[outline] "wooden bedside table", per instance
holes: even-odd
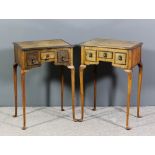
[[[65,66],[69,69],[71,70],[71,75],[72,95],[72,105],[73,121],[77,121],[75,117],[75,106],[74,102],[75,90],[75,69],[73,65],[73,49],[71,45],[62,40],[45,40],[43,41],[36,41],[16,42],[14,44],[14,48],[15,62],[13,66],[14,87],[15,103],[15,115],[13,116],[17,117],[17,66],[19,65],[21,68],[21,78],[22,96],[23,116],[23,129],[26,129],[26,101],[25,80],[25,75],[28,70],[41,66],[43,63],[48,62],[54,63],[56,65],[60,65]],[[63,107],[64,81],[63,70],[62,68],[61,77],[61,110],[64,111]]]
[[[137,117],[140,117],[140,96],[142,81],[142,68],[143,68],[141,60],[141,51],[142,43],[140,42],[123,41],[106,39],[98,39],[100,38],[92,40],[82,43],[81,46],[81,55],[80,76],[80,86],[81,106],[81,121],[83,121],[84,113],[84,91],[83,72],[87,65],[98,65],[100,61],[108,62],[112,62],[112,66],[121,68],[127,73],[128,77],[128,89],[127,100],[126,121],[126,129],[130,129],[129,126],[129,114],[130,102],[132,83],[132,70],[137,64],[139,68],[138,83],[138,88],[137,109]],[[92,110],[96,110],[96,80],[94,77],[94,109]],[[96,66],[94,69],[94,74],[96,71]]]

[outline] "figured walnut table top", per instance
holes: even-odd
[[[81,46],[97,47],[109,48],[120,49],[132,49],[138,46],[141,46],[142,44],[142,42],[128,41],[124,41],[109,39],[105,39],[98,38],[82,43]]]
[[[63,40],[59,39],[54,39],[56,40],[48,40],[32,41],[16,42],[14,44],[20,47],[20,48],[24,50],[30,49],[34,49],[49,48],[56,48],[67,47],[71,47],[71,45]]]

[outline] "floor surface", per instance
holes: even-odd
[[[83,122],[72,122],[72,114],[71,107],[66,107],[64,112],[60,111],[60,107],[27,107],[27,130],[21,130],[22,124],[22,107],[18,108],[18,117],[14,118],[12,116],[15,108],[7,107],[0,107],[0,134],[1,136],[5,135],[10,136],[8,135],[19,136],[49,136],[47,135],[56,136],[116,136],[129,136],[141,136],[146,135],[148,136],[155,135],[155,107],[150,106],[148,107],[141,107],[142,118],[136,118],[136,107],[131,107],[130,116],[130,124],[131,130],[125,130],[125,122],[126,118],[125,107],[97,107],[97,111],[92,111],[90,107],[85,107],[85,117]],[[81,109],[77,108],[78,118]]]

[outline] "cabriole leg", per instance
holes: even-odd
[[[95,64],[94,69],[93,75],[94,85],[94,104],[93,111],[96,111],[96,78],[97,66]]]
[[[26,96],[25,83],[25,77],[26,71],[25,70],[21,70],[21,83],[22,95],[22,99],[23,113],[23,128],[21,129],[25,130],[26,128]]]
[[[64,69],[62,65],[61,70],[61,111],[64,111],[64,104],[63,106],[64,102],[63,104],[64,94],[64,74],[63,69]]]
[[[86,65],[80,65],[80,70],[79,68],[80,74],[79,73],[80,77],[80,92],[81,106],[81,119],[78,121],[83,121],[84,115],[84,79],[83,81],[84,77],[84,70],[86,67]]]
[[[77,122],[78,121],[75,116],[75,70],[74,66],[68,66],[69,69],[71,69],[71,80],[72,94],[72,109],[73,121]]]
[[[132,129],[129,127],[129,119],[130,107],[131,97],[132,83],[132,70],[125,70],[126,74],[127,72],[128,78],[128,88],[127,101],[126,115],[126,129],[128,130]]]
[[[137,117],[140,118],[141,117],[140,114],[140,99],[141,91],[142,81],[143,67],[142,63],[141,63],[139,64],[138,65],[139,69],[138,80],[138,92],[137,105]]]
[[[17,117],[17,105],[18,107],[17,99],[17,95],[18,97],[17,92],[17,70],[18,64],[14,64],[13,67],[13,73],[14,87],[14,98],[15,110],[15,114],[12,116]]]

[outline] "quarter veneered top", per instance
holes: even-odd
[[[24,50],[29,49],[36,49],[47,48],[51,48],[66,47],[71,47],[71,45],[63,40],[59,39],[55,39],[53,40],[48,40],[32,41],[17,42],[13,43],[18,46],[22,49]]]
[[[124,49],[132,49],[138,46],[141,46],[142,44],[142,42],[128,41],[124,41],[109,39],[105,39],[98,38],[82,43],[81,46],[97,47],[113,48]]]

